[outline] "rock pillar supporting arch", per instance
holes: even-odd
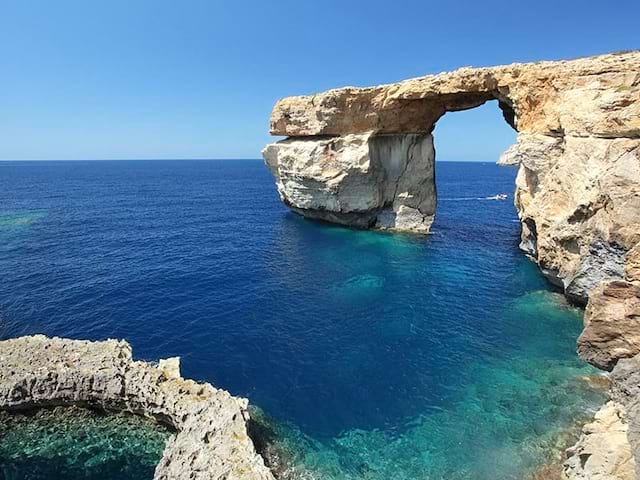
[[[430,133],[388,134],[377,135],[370,132],[323,138],[292,138],[266,147],[262,153],[276,180],[277,187],[283,201],[295,211],[307,217],[356,227],[400,230],[427,233],[433,220],[436,206],[433,137]]]

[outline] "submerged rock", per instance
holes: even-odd
[[[206,383],[201,384],[181,378],[176,360],[165,362],[158,368],[146,362],[133,360],[131,346],[123,341],[111,340],[96,342],[52,338],[36,335],[0,342],[0,409],[10,411],[30,409],[41,407],[78,405],[96,407],[109,411],[125,411],[153,418],[169,426],[177,432],[168,442],[160,462],[155,471],[154,479],[207,479],[211,478],[273,480],[273,476],[257,453],[247,432],[248,400],[235,397]]]
[[[172,434],[170,430],[155,422],[138,415],[112,412],[107,413],[93,409],[72,406],[68,407],[57,407],[15,412],[0,411],[0,479],[27,479],[31,480],[66,479],[151,479],[168,439]]]

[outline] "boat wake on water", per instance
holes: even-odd
[[[439,198],[438,201],[465,201],[488,200],[506,200],[508,197],[508,195],[503,193],[504,194],[497,194],[492,196],[482,197],[466,197],[444,198]]]

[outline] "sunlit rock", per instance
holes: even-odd
[[[365,133],[336,137],[313,139],[289,139],[267,146],[262,153],[274,177],[281,199],[295,211],[308,217],[336,223],[360,227],[427,232],[432,223],[436,205],[435,195],[433,138],[430,134],[380,135]]]
[[[0,341],[0,409],[9,411],[50,406],[84,405],[109,410],[125,411],[157,419],[177,432],[168,442],[154,476],[156,480],[165,479],[224,478],[230,480],[273,480],[273,476],[256,451],[247,431],[248,413],[246,399],[235,397],[206,383],[201,384],[180,377],[177,359],[165,360],[159,369],[146,362],[132,360],[131,346],[123,341],[111,340],[96,342],[51,338],[38,335]]]

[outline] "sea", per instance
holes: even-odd
[[[477,162],[437,162],[438,207],[431,235],[423,236],[356,230],[307,220],[290,212],[280,201],[270,173],[260,160],[56,161],[0,162],[0,339],[35,334],[94,340],[121,338],[131,343],[136,358],[150,361],[180,355],[183,375],[247,397],[280,462],[282,478],[330,480],[525,480],[551,462],[558,462],[570,431],[593,414],[605,394],[594,386],[598,373],[577,357],[575,341],[582,328],[582,311],[567,304],[519,249],[519,223],[513,203],[515,168]],[[98,415],[90,421],[56,420],[56,411],[34,417],[33,421],[0,420],[0,479],[150,479],[167,435],[137,421]],[[506,201],[489,198],[506,192]]]

